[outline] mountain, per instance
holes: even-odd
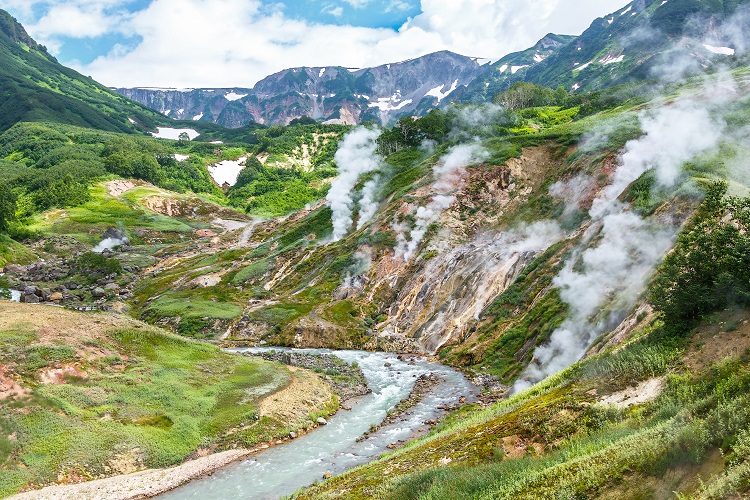
[[[677,80],[684,73],[699,73],[715,63],[726,64],[731,62],[737,48],[743,45],[740,33],[747,28],[747,17],[742,9],[737,9],[748,1],[724,0],[717,1],[691,0],[636,0],[606,17],[596,19],[584,33],[576,37],[557,37],[549,35],[533,48],[506,56],[490,66],[485,73],[453,96],[454,100],[466,102],[481,102],[490,100],[515,82],[523,81],[553,88],[561,86],[570,91],[583,92],[597,90],[622,83],[655,79]],[[561,44],[551,53],[547,54],[545,48],[553,44]]]
[[[89,127],[107,131],[136,132],[140,128],[132,122],[150,130],[158,123],[164,122],[164,117],[141,105],[127,99],[77,72],[58,63],[48,52],[46,48],[32,39],[21,25],[6,11],[0,10],[0,132],[19,122],[54,122]]]
[[[228,127],[238,127],[253,122],[272,125],[284,124],[305,115],[327,123],[356,124],[371,120],[386,124],[408,115],[421,115],[452,102],[487,102],[516,82],[523,81],[553,88],[561,87],[574,92],[592,91],[627,82],[676,77],[673,72],[700,71],[715,63],[724,64],[731,61],[738,43],[737,36],[747,25],[744,16],[735,14],[746,1],[726,0],[711,2],[705,0],[636,0],[619,10],[595,21],[579,36],[549,34],[527,50],[509,54],[493,63],[448,52],[439,52],[404,62],[357,70],[338,67],[287,69],[263,79],[253,88],[201,89],[114,89],[120,93],[172,118],[213,122]]]
[[[115,90],[125,96],[175,119],[209,121],[228,127],[240,127],[252,121],[269,125],[288,124],[292,119],[307,116],[331,124],[357,124],[370,119],[384,124],[414,114],[422,114],[444,103],[455,90],[470,83],[486,70],[488,61],[459,55],[451,52],[443,51],[407,61],[362,69],[351,69],[340,67],[306,67],[283,70],[260,81],[252,88],[192,89],[119,88]]]

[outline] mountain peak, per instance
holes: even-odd
[[[4,10],[0,9],[0,31],[14,42],[22,43],[32,49],[39,50],[42,52],[47,53],[46,47],[37,43],[26,31],[24,27],[12,16]]]

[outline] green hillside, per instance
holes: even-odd
[[[117,94],[93,80],[59,64],[48,52],[46,48],[33,40],[16,20],[5,11],[0,10],[0,132],[19,122],[50,122],[63,123],[106,131],[131,133],[148,129],[154,129],[157,124],[165,123],[169,120],[155,112]],[[132,125],[129,118],[138,123]]]

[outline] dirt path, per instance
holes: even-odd
[[[52,486],[42,489],[9,497],[15,500],[79,500],[83,499],[90,500],[126,500],[148,498],[175,488],[191,480],[196,479],[232,462],[247,456],[261,449],[257,448],[250,450],[233,450],[215,454],[187,462],[179,466],[166,469],[151,469],[131,474],[96,480],[74,485]]]

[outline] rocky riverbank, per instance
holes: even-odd
[[[342,402],[349,399],[367,394],[371,392],[367,385],[366,380],[361,368],[356,363],[350,364],[333,355],[321,354],[313,354],[275,350],[254,354],[248,352],[244,355],[259,357],[266,360],[282,363],[291,366],[303,368],[313,371],[321,375],[324,380],[339,397]]]

